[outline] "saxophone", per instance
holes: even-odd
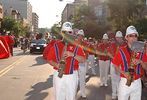
[[[62,77],[64,73],[65,65],[65,60],[61,60],[59,64],[59,66],[58,73],[59,71],[58,76],[59,78],[63,78]]]
[[[62,40],[65,42],[65,46],[64,46],[62,54],[61,59],[59,63],[59,66],[58,73],[59,71],[58,76],[59,78],[63,78],[62,77],[64,73],[65,67],[65,59],[64,55],[66,52],[68,42],[69,43],[74,43],[76,38],[78,38],[74,35],[72,35],[72,36],[66,32],[64,33],[62,33],[64,39]]]
[[[129,86],[130,86],[133,81],[134,81],[134,77],[133,76],[135,71],[134,68],[135,65],[133,63],[133,59],[137,58],[136,57],[136,52],[132,52],[130,60],[130,66],[128,70],[129,78],[127,80],[126,85]]]
[[[131,54],[130,64],[130,68],[128,70],[130,77],[131,78],[127,79],[127,81],[126,85],[129,86],[131,85],[131,82],[133,82],[133,75],[135,71],[134,68],[135,65],[133,63],[133,59],[135,59],[137,54],[137,52],[144,52],[145,49],[146,51],[146,42],[138,41],[134,41],[131,46],[131,50],[134,52]]]
[[[65,59],[64,55],[66,51],[67,47],[67,43],[65,43],[65,46],[64,46],[62,54],[61,59],[59,63],[59,66],[58,73],[59,71],[58,76],[59,78],[63,78],[62,77],[64,73],[65,67]]]

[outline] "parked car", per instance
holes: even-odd
[[[47,44],[45,39],[39,39],[37,40],[32,40],[30,44],[30,53],[43,53],[44,50],[47,45]]]

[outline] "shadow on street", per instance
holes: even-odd
[[[48,89],[49,88],[53,87],[53,75],[49,75],[51,76],[44,82],[41,82],[37,83],[30,88],[33,89],[26,94],[27,98],[27,99],[24,100],[44,100],[44,98],[45,98],[50,94],[47,92],[42,92]]]
[[[43,56],[39,56],[34,60],[36,60],[36,64],[34,64],[31,66],[30,67],[41,65],[48,63],[47,62],[47,61],[43,59]]]

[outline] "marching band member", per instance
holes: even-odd
[[[0,35],[0,59],[7,58],[10,56],[10,52],[7,42],[4,37]]]
[[[112,92],[112,100],[116,100],[117,99],[118,89],[118,85],[120,80],[120,76],[119,73],[115,68],[112,62],[110,64],[110,70],[111,78]],[[123,36],[121,31],[117,31],[115,37],[115,41],[111,41],[111,43],[109,47],[109,50],[108,50],[112,56],[110,57],[113,59],[115,53],[118,52],[119,48],[119,47],[123,46],[127,45],[126,44],[123,39]]]
[[[109,70],[110,60],[108,56],[103,55],[99,55],[99,64],[100,78],[100,82],[101,80],[100,86],[104,86],[102,85],[107,86],[108,86],[107,82],[108,78],[108,74]],[[104,34],[102,39],[102,43],[98,45],[97,50],[102,52],[106,52],[106,48],[107,49],[109,45],[108,40],[109,39],[107,34]]]
[[[86,83],[85,82],[86,76],[87,66],[87,62],[85,59],[85,62],[79,63],[79,80],[80,94],[82,98],[86,98],[85,87]],[[83,30],[79,30],[77,34],[78,41],[79,43],[79,45],[84,51],[86,55],[86,51],[84,46],[86,46],[86,42],[84,42],[84,31]]]
[[[55,71],[54,70],[53,79],[53,85],[55,93],[55,100],[75,100],[76,92],[77,92],[78,78],[79,62],[84,62],[85,60],[85,54],[82,48],[81,48],[74,44],[75,43],[73,37],[74,39],[74,33],[72,28],[72,24],[69,22],[64,22],[61,29],[61,34],[63,37],[62,41],[58,41],[54,43],[54,44],[50,50],[48,54],[53,56],[49,56],[47,59],[50,65],[52,65]],[[72,40],[69,40],[70,39]]]
[[[49,53],[48,52],[50,49],[54,44],[57,40],[53,39],[51,40],[50,41],[46,47],[45,48],[43,52],[43,58],[46,60],[48,56],[52,56],[47,54]]]
[[[8,45],[10,52],[11,56],[13,56],[13,51],[14,39],[11,35],[11,33],[9,31],[5,33],[4,37]]]
[[[131,45],[135,40],[136,42],[139,35],[135,27],[134,26],[130,26],[126,29],[126,33],[125,38],[127,41],[127,46],[121,47],[117,53],[115,55],[112,62],[114,64],[121,74],[120,75],[120,80],[118,90],[118,100],[141,100],[141,91],[142,87],[141,82],[141,77],[143,73],[141,72],[143,72],[142,68],[147,68],[147,54],[146,54],[142,52],[135,52],[130,49],[131,47]]]
[[[89,39],[88,44],[88,68],[90,66],[91,67],[92,75],[96,75],[95,66],[95,51],[94,53],[95,49],[95,45],[93,40],[90,36],[89,38],[88,41]]]

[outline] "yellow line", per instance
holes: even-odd
[[[2,70],[0,72],[0,77],[1,77],[15,67],[14,66],[14,65],[19,63],[23,61],[23,59],[25,56],[21,58],[20,58],[16,61]]]
[[[11,68],[12,70],[14,66],[10,67],[7,71],[6,69],[3,73],[0,74],[0,78],[1,77],[11,70]]]

